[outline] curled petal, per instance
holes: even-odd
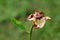
[[[33,14],[32,14],[28,16],[29,17],[26,19],[30,21],[35,19]]]
[[[42,18],[45,20],[50,20],[51,18],[47,16]]]
[[[44,19],[43,22],[42,21],[39,25],[40,28],[43,28],[46,22]]]
[[[46,21],[52,19],[50,17],[46,16],[47,17],[43,17],[41,20],[40,25],[39,23],[39,28],[43,28],[46,22]]]
[[[43,28],[46,22],[46,20],[42,19],[40,20],[36,21],[38,22],[35,21],[34,26],[34,28]]]
[[[30,19],[32,15],[32,14],[28,16],[27,19]]]
[[[42,19],[40,20],[34,21],[34,28],[43,28],[46,22],[46,20]]]
[[[40,18],[44,17],[44,13],[42,12],[37,11],[37,13],[36,11],[34,15],[36,19],[42,19]]]
[[[52,19],[50,17],[46,16],[46,18],[47,20]]]
[[[32,19],[32,21],[36,19],[34,18],[28,19],[30,22]]]

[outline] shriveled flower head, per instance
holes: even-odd
[[[34,25],[34,28],[43,28],[44,24],[45,26],[46,20],[50,20],[51,18],[47,16],[44,16],[44,12],[39,12],[37,9],[34,14],[30,14],[27,18],[27,20],[32,21]]]

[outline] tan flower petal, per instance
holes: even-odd
[[[27,20],[32,21],[36,19],[34,18],[32,18]]]
[[[43,17],[43,19],[48,20],[52,19],[51,18],[47,16],[45,17]]]
[[[43,28],[46,22],[46,20],[42,19],[41,20],[41,21],[38,25],[39,28]]]
[[[38,22],[39,27],[38,25],[39,28],[43,28],[46,22],[46,21],[52,19],[50,17],[46,16],[47,17],[43,17],[40,22],[39,24]]]
[[[43,28],[46,22],[46,20],[43,20],[39,25],[40,28]]]
[[[29,20],[30,21],[35,19],[34,16],[34,14],[32,14],[28,16],[27,20]]]

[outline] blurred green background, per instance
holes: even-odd
[[[28,15],[35,12],[35,9],[39,9],[37,10],[42,11],[44,12],[46,16],[49,16],[53,19],[51,21],[47,21],[43,29],[33,29],[33,31],[31,39],[34,40],[60,40],[60,0],[0,0],[0,40],[29,40],[29,34],[28,34],[19,28],[11,22],[10,17],[14,17],[18,20],[24,23],[25,28],[26,28],[29,32],[32,25],[32,22],[31,22],[25,19],[29,16]]]

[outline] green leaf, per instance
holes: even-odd
[[[15,18],[11,18],[11,20],[16,26],[17,24],[17,28],[18,27],[26,32],[27,32],[27,31],[24,26],[22,22],[16,20]]]

